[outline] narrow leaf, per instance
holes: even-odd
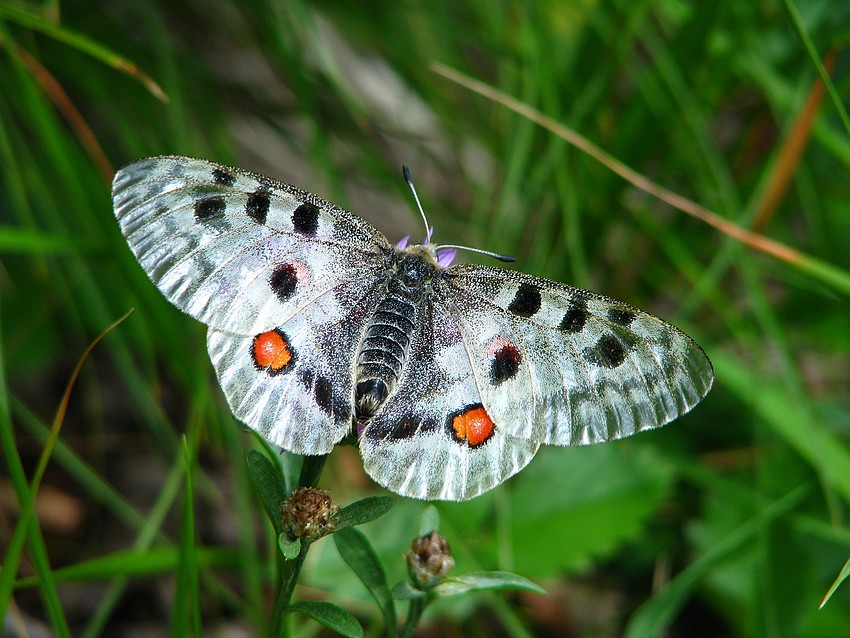
[[[247,450],[246,458],[251,476],[254,482],[261,500],[277,534],[280,534],[281,501],[286,497],[283,478],[279,468],[276,468],[266,456],[257,450]]]
[[[376,519],[383,515],[393,507],[396,499],[384,496],[376,496],[374,497],[368,497],[355,502],[341,509],[336,518],[337,531],[353,526],[364,524]]]
[[[422,598],[428,596],[425,592],[414,587],[412,585],[408,580],[404,580],[395,585],[392,590],[392,597],[396,600],[408,600]]]
[[[434,588],[434,592],[440,596],[451,596],[465,593],[470,591],[504,589],[515,589],[529,591],[546,596],[546,591],[531,581],[519,575],[506,572],[492,571],[472,572],[456,577],[448,578]]]
[[[421,517],[419,531],[420,536],[423,536],[439,529],[439,525],[440,521],[439,512],[434,505],[428,505],[424,510]]]
[[[53,572],[56,582],[92,582],[108,580],[120,577],[137,578],[172,572],[178,569],[180,558],[179,549],[174,546],[159,546],[147,549],[136,549],[117,551],[58,569]],[[230,549],[199,547],[197,551],[197,565],[202,568],[219,567],[234,569],[240,565],[238,552]],[[39,576],[29,576],[15,581],[15,588],[35,587],[41,584]]]
[[[47,20],[36,14],[6,4],[0,6],[0,17],[34,30],[39,31],[80,51],[118,70],[136,78],[155,96],[163,102],[169,102],[168,98],[156,82],[129,60],[121,56],[87,36]]]
[[[838,576],[824,597],[819,607],[822,609],[843,581],[850,577],[850,559],[848,559]]]
[[[353,527],[337,531],[333,536],[337,549],[342,557],[364,584],[380,608],[384,618],[387,635],[396,636],[396,623],[395,610],[385,573],[376,553],[363,533]]]
[[[765,508],[730,534],[710,550],[702,555],[675,577],[660,591],[641,606],[631,618],[624,634],[628,638],[636,638],[661,634],[670,623],[700,582],[721,562],[728,559],[732,554],[743,546],[770,523],[794,508],[808,492],[808,486],[803,485],[793,490]]]
[[[363,628],[354,616],[342,608],[332,603],[317,601],[296,601],[287,607],[287,612],[298,611],[309,616],[321,624],[344,636],[352,638],[361,638],[364,634]]]

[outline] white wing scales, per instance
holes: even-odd
[[[326,454],[350,431],[354,412],[354,363],[365,323],[380,299],[377,287],[364,290],[360,282],[348,282],[327,293],[277,328],[285,337],[293,358],[285,370],[278,374],[273,370],[259,370],[252,356],[254,337],[240,336],[212,329],[208,332],[208,350],[219,380],[234,415],[272,443],[298,454]]]
[[[156,285],[170,301],[195,318],[215,328],[250,336],[280,324],[341,281],[374,279],[381,248],[390,248],[384,236],[364,221],[315,196],[262,176],[200,160],[168,156],[147,159],[127,166],[116,175],[113,188],[116,217],[136,257]],[[269,286],[276,274],[277,289]]]
[[[463,328],[436,303],[430,316],[424,319],[411,345],[409,363],[396,393],[388,399],[381,412],[369,423],[360,439],[360,447],[366,471],[377,482],[395,492],[415,498],[430,499],[467,500],[498,484],[527,465],[538,449],[540,442],[528,437],[517,436],[496,422],[492,437],[479,447],[458,440],[451,431],[452,415],[481,404],[482,400],[471,362],[463,342]]]
[[[167,156],[143,159],[118,171],[113,186],[114,211],[127,241],[151,280],[175,306],[210,326],[207,346],[233,414],[271,441],[298,453],[325,454],[349,432],[353,411],[353,366],[361,331],[375,303],[381,251],[390,247],[383,235],[356,216],[317,197],[268,178],[202,160]],[[266,346],[257,350],[257,340]]]
[[[616,439],[659,426],[687,412],[709,391],[713,381],[713,368],[701,348],[683,332],[657,318],[613,299],[525,274],[476,265],[452,267],[453,276],[444,294],[458,307],[458,314],[470,327],[465,331],[470,351],[477,355],[476,370],[485,404],[497,420],[512,424],[522,436],[537,436],[533,424],[542,425],[541,443],[561,445],[580,445]],[[497,383],[492,378],[492,357],[485,356],[488,345],[499,336],[514,344],[521,358],[515,374]],[[530,413],[523,418],[517,418],[517,404]]]

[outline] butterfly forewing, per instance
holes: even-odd
[[[313,195],[262,176],[200,160],[166,156],[142,160],[119,171],[112,186],[115,210],[121,229],[143,268],[168,299],[192,316],[217,329],[251,336],[284,322],[341,281],[374,279],[381,250],[389,247],[384,236],[364,221]]]
[[[681,331],[655,317],[607,297],[529,275],[482,266],[468,265],[453,267],[446,294],[458,308],[458,316],[471,327],[464,332],[474,357],[482,395],[496,422],[524,436],[540,437],[542,443],[565,445],[589,444],[620,438],[664,424],[691,409],[710,389],[713,379],[712,365],[697,344]],[[526,420],[517,415],[517,404],[532,413]]]

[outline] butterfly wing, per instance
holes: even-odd
[[[272,442],[301,454],[325,454],[349,431],[353,410],[353,364],[362,329],[376,302],[383,253],[390,248],[384,236],[360,218],[313,195],[263,176],[201,160],[172,156],[148,158],[119,170],[113,184],[114,211],[129,245],[152,281],[175,306],[210,326],[207,348],[234,415]]]
[[[670,324],[626,304],[598,294],[516,272],[478,265],[462,265],[452,268],[440,293],[452,306],[472,361],[483,404],[496,422],[520,437],[539,437],[540,443],[560,445],[583,445],[616,439],[663,425],[690,410],[710,390],[714,376],[711,362],[699,346],[687,335]]]
[[[384,293],[379,283],[365,289],[361,281],[340,284],[274,330],[252,337],[248,337],[211,329],[208,335],[208,350],[219,380],[234,415],[272,443],[299,454],[327,454],[351,429],[354,410],[354,365],[364,326]],[[285,356],[275,361],[273,357],[261,360],[260,347],[281,348]]]
[[[422,499],[466,500],[484,492],[524,467],[532,458],[540,444],[539,438],[518,436],[499,422],[493,423],[482,405],[482,392],[474,369],[475,359],[469,353],[463,326],[437,298],[426,307],[421,322],[412,340],[406,366],[395,393],[389,397],[381,410],[368,424],[360,437],[360,448],[366,471],[376,482],[401,495]]]
[[[386,238],[373,227],[347,211],[299,189],[253,173],[205,161],[182,157],[166,156],[141,160],[118,171],[113,184],[113,202],[119,225],[137,259],[157,287],[177,307],[213,328],[250,337],[283,324],[307,305],[345,281],[374,281],[383,250],[390,249]]]

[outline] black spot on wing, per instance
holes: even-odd
[[[528,318],[537,313],[541,306],[541,298],[539,288],[533,285],[526,283],[521,283],[513,299],[507,309],[514,314],[519,316]]]
[[[293,296],[298,282],[298,278],[297,271],[294,265],[289,263],[285,263],[277,266],[270,277],[269,282],[270,287],[281,302],[285,302]]]
[[[292,214],[292,220],[295,231],[307,237],[314,237],[318,229],[318,224],[319,210],[316,205],[306,202],[298,206]]]
[[[307,368],[302,368],[298,373],[298,379],[301,384],[305,390],[309,390],[313,386],[314,378],[314,374],[312,370]]]
[[[414,414],[408,414],[391,423],[371,423],[365,429],[364,434],[370,441],[399,441],[411,438],[419,434],[425,434],[438,430],[438,423],[433,419]]]
[[[561,330],[568,333],[577,333],[583,330],[589,314],[587,308],[586,300],[581,299],[579,300],[574,300],[570,308],[565,314],[558,327]]]
[[[333,390],[331,382],[327,377],[320,376],[315,379],[314,394],[318,407],[329,415],[332,413],[333,399]]]
[[[257,191],[249,196],[246,205],[246,214],[260,224],[265,224],[270,205],[270,198],[268,193],[261,191]]]
[[[619,367],[626,358],[628,350],[627,345],[615,336],[611,334],[605,334],[599,338],[594,347],[585,349],[583,353],[585,360],[596,365],[612,369]]]
[[[515,376],[520,368],[521,357],[516,347],[509,343],[502,346],[495,354],[491,360],[490,371],[490,379],[493,384],[497,386]]]
[[[636,313],[627,308],[619,307],[609,308],[607,314],[609,319],[613,322],[622,326],[628,326],[636,317]]]
[[[327,415],[333,417],[334,421],[338,423],[344,422],[350,420],[350,412],[347,404],[334,394],[332,381],[324,376],[319,375],[315,377],[314,392],[314,397],[319,408]]]
[[[224,198],[220,196],[209,196],[195,201],[194,206],[194,211],[195,217],[198,222],[205,222],[219,216],[223,215],[226,208]]]
[[[235,182],[235,175],[225,169],[219,168],[213,168],[212,175],[213,181],[217,184],[225,186],[232,186]]]

